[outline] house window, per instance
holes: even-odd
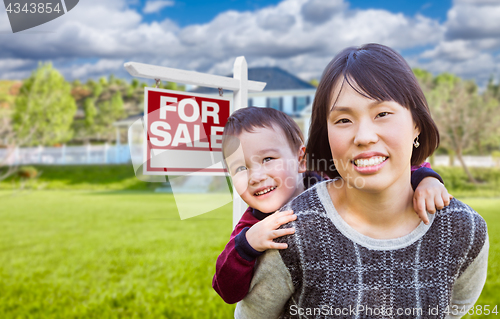
[[[282,111],[283,105],[282,98],[276,97],[272,97],[274,98],[268,98],[267,101],[267,107],[276,109]]]
[[[309,103],[309,96],[299,96],[294,98],[294,112],[299,112],[303,110]]]
[[[248,100],[248,106],[255,106],[253,104],[253,100],[254,99],[250,98]]]

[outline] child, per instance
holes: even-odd
[[[273,242],[275,238],[294,233],[294,228],[281,229],[277,230],[280,226],[296,219],[292,211],[274,212],[315,183],[324,179],[319,174],[306,170],[304,139],[299,127],[291,118],[282,112],[269,108],[248,107],[236,111],[230,116],[224,129],[222,146],[224,157],[234,185],[241,197],[249,206],[232,233],[229,242],[217,260],[216,271],[213,280],[213,287],[224,301],[231,304],[242,300],[248,292],[252,278],[256,258],[268,249],[286,249],[288,244]],[[438,174],[431,170],[428,165],[415,167],[412,176],[412,185],[415,190],[414,207],[421,219],[427,224],[428,220],[425,208],[430,212],[435,212],[435,208],[441,209],[449,204],[450,197]]]

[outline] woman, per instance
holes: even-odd
[[[295,211],[298,219],[283,227],[295,227],[295,234],[279,238],[290,247],[285,250],[270,250],[260,259],[248,296],[236,306],[236,318],[269,318],[322,317],[377,318],[390,317],[431,318],[460,317],[473,305],[479,296],[486,278],[488,243],[486,225],[483,219],[468,206],[453,198],[449,206],[430,217],[431,224],[425,225],[413,211],[410,181],[410,166],[419,164],[435,150],[439,142],[438,131],[432,119],[424,96],[410,68],[401,56],[392,49],[376,44],[369,44],[359,48],[347,48],[332,60],[325,70],[314,101],[311,128],[307,151],[313,161],[308,163],[309,169],[321,171],[334,180],[321,183],[298,196],[282,209]]]

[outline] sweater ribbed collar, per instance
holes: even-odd
[[[409,246],[424,236],[426,232],[430,229],[434,220],[435,214],[428,214],[429,221],[429,225],[426,225],[421,221],[419,225],[410,233],[402,237],[390,239],[377,239],[369,237],[360,233],[350,226],[339,214],[335,208],[328,192],[327,184],[333,180],[329,181],[321,182],[316,185],[318,195],[325,209],[328,216],[339,231],[346,237],[358,244],[372,250],[391,250],[400,249]]]

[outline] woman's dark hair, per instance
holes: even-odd
[[[346,83],[362,96],[379,101],[394,101],[410,110],[413,120],[420,131],[419,139],[420,147],[412,150],[411,165],[420,165],[439,146],[439,133],[436,125],[431,117],[426,99],[412,70],[400,54],[388,47],[378,44],[367,44],[360,47],[350,47],[337,54],[327,66],[324,71],[313,102],[311,122],[308,141],[306,148],[308,170],[315,170],[323,173],[331,178],[339,176],[334,166],[330,147],[328,144],[327,115],[332,107],[331,103],[334,85]],[[327,165],[316,165],[321,162]]]
[[[256,127],[269,128],[278,127],[282,129],[290,147],[294,152],[299,150],[304,143],[304,137],[298,125],[291,117],[284,113],[275,109],[269,108],[255,107],[251,107],[243,108],[233,112],[228,119],[224,128],[224,132],[222,138],[222,147],[224,158],[236,150],[239,144],[238,139],[231,138],[241,134],[243,130],[247,132],[253,132]]]

